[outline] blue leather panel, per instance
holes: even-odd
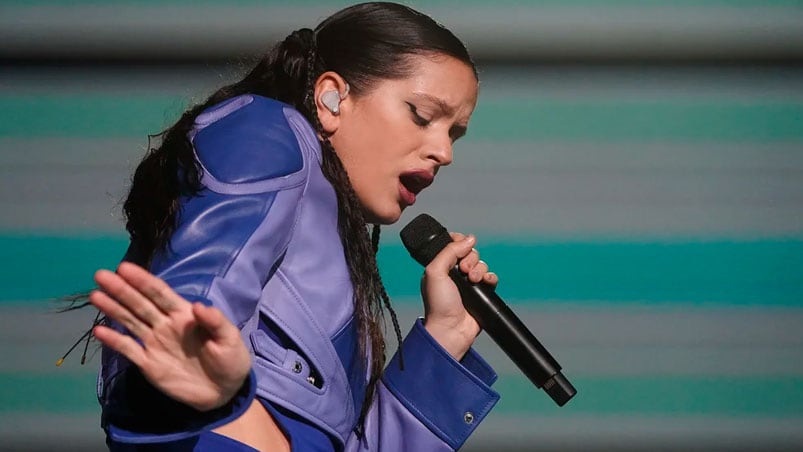
[[[171,238],[168,252],[155,255],[150,270],[164,279],[175,291],[191,300],[208,299],[208,291],[214,279],[224,274],[243,246],[268,214],[276,194],[272,192],[255,195],[231,196],[204,190],[199,195],[182,200],[183,209],[178,227]],[[249,296],[244,296],[238,300],[227,300],[226,306],[217,306],[221,308],[229,308],[233,312],[225,312],[236,325],[251,317],[259,297],[260,286],[252,288],[257,292]],[[266,271],[263,276],[262,285],[269,275]]]
[[[404,341],[403,348],[405,367],[403,371],[399,368],[398,353],[391,359],[383,375],[385,385],[405,406],[413,414],[444,442],[454,449],[459,448],[496,403],[500,397],[487,384],[450,356],[425,330],[422,320],[418,319],[413,328]],[[486,378],[494,372],[488,367],[483,373]],[[472,413],[471,423],[466,421],[466,413]],[[482,364],[472,356],[472,365]]]
[[[289,437],[291,445],[291,450],[295,451],[312,452],[334,452],[337,450],[335,440],[317,427],[302,417],[277,405],[272,404],[268,401],[262,401],[264,407],[266,408],[285,434]]]
[[[366,369],[362,358],[359,353],[356,322],[353,317],[332,339],[334,347],[346,372],[348,378],[355,410],[359,413],[365,395],[366,385]]]
[[[491,386],[497,379],[497,374],[483,358],[472,347],[466,354],[460,362],[467,370],[485,383],[486,385]]]
[[[289,126],[283,110],[286,105],[274,100],[253,95],[253,101],[232,112],[219,108],[225,115],[200,130],[193,139],[197,157],[210,175],[221,182],[235,184],[254,182],[292,174],[300,170],[303,165],[303,159],[297,138]]]

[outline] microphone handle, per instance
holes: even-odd
[[[482,283],[472,283],[457,265],[448,272],[458,288],[465,308],[478,323],[536,387],[544,389],[558,405],[562,406],[576,394],[576,390],[562,374],[560,365],[490,286]]]

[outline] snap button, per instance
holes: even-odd
[[[467,424],[472,424],[474,421],[474,416],[472,412],[466,412],[464,415],[464,422]]]
[[[299,361],[295,361],[292,367],[292,371],[296,373],[301,373],[302,369],[302,365]]]
[[[311,384],[314,385],[316,380],[314,376],[311,375],[307,377],[307,381]]]

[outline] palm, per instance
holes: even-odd
[[[143,375],[158,389],[172,398],[200,410],[213,409],[226,403],[241,386],[250,369],[250,357],[236,327],[227,320],[219,310],[198,304],[193,305],[173,292],[164,282],[133,265],[123,264],[117,274],[101,271],[95,276],[99,286],[116,300],[101,292],[92,292],[91,301],[105,314],[123,325],[141,341],[141,345],[129,336],[120,334],[108,328],[98,327],[94,333],[101,342],[125,356],[140,368]]]

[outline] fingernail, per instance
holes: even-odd
[[[467,242],[473,242],[477,239],[476,238],[473,234],[470,234],[466,236],[465,239]]]

